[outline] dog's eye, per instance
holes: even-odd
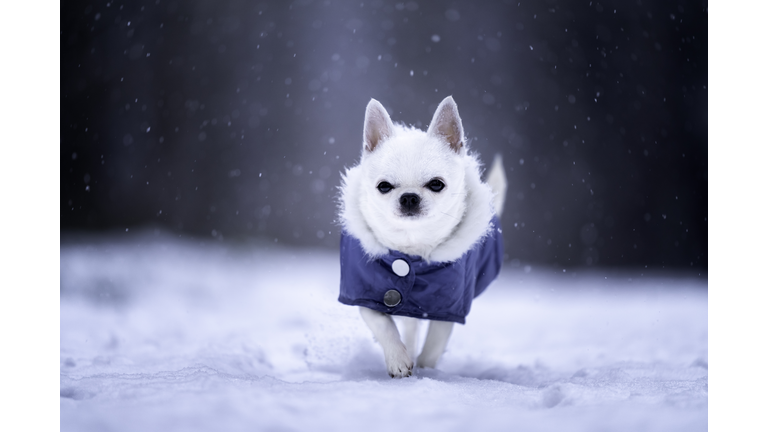
[[[385,181],[381,181],[377,186],[377,189],[383,194],[385,194],[391,191],[391,190],[395,188],[389,183]]]
[[[432,179],[427,185],[428,188],[434,192],[439,192],[444,189],[445,185],[443,182],[437,179]]]

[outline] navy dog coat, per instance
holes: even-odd
[[[391,250],[388,254],[372,259],[364,251],[358,239],[342,231],[340,245],[341,279],[339,301],[344,304],[362,306],[388,314],[453,322],[464,324],[474,298],[481,294],[499,273],[503,258],[503,241],[497,215],[492,217],[490,231],[459,259],[452,262],[428,263],[418,256],[414,256]]]

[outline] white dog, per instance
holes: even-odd
[[[462,125],[454,99],[447,97],[438,106],[427,132],[394,124],[383,106],[373,98],[366,107],[362,156],[359,164],[347,170],[342,179],[340,203],[340,221],[343,227],[341,243],[341,286],[339,302],[360,307],[361,316],[383,348],[388,373],[393,377],[411,376],[418,335],[418,319],[431,319],[423,349],[417,359],[417,366],[434,368],[445,348],[455,321],[463,324],[474,297],[480,294],[497,275],[502,262],[503,246],[498,218],[502,210],[506,189],[506,179],[500,157],[496,157],[485,184],[480,179],[480,165],[475,155],[468,154]],[[403,342],[391,315],[405,316]]]

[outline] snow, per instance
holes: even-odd
[[[338,258],[332,251],[283,248],[278,244],[233,244],[175,239],[167,234],[133,231],[120,237],[80,237],[61,240],[60,420],[62,431],[116,430],[349,430],[386,431],[404,425],[415,430],[543,430],[702,431],[708,428],[708,325],[707,276],[640,271],[570,270],[505,267],[499,279],[474,303],[466,326],[456,325],[446,353],[435,370],[416,370],[413,378],[394,380],[387,375],[380,349],[354,308],[337,303],[339,275]]]

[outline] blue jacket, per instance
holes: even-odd
[[[362,306],[388,314],[435,320],[450,321],[464,324],[473,299],[482,293],[499,273],[503,258],[503,241],[498,219],[495,215],[491,221],[492,227],[489,233],[457,261],[446,263],[428,263],[418,257],[391,250],[388,254],[372,260],[365,254],[359,240],[342,231],[340,248],[341,278],[339,301],[344,304]]]

